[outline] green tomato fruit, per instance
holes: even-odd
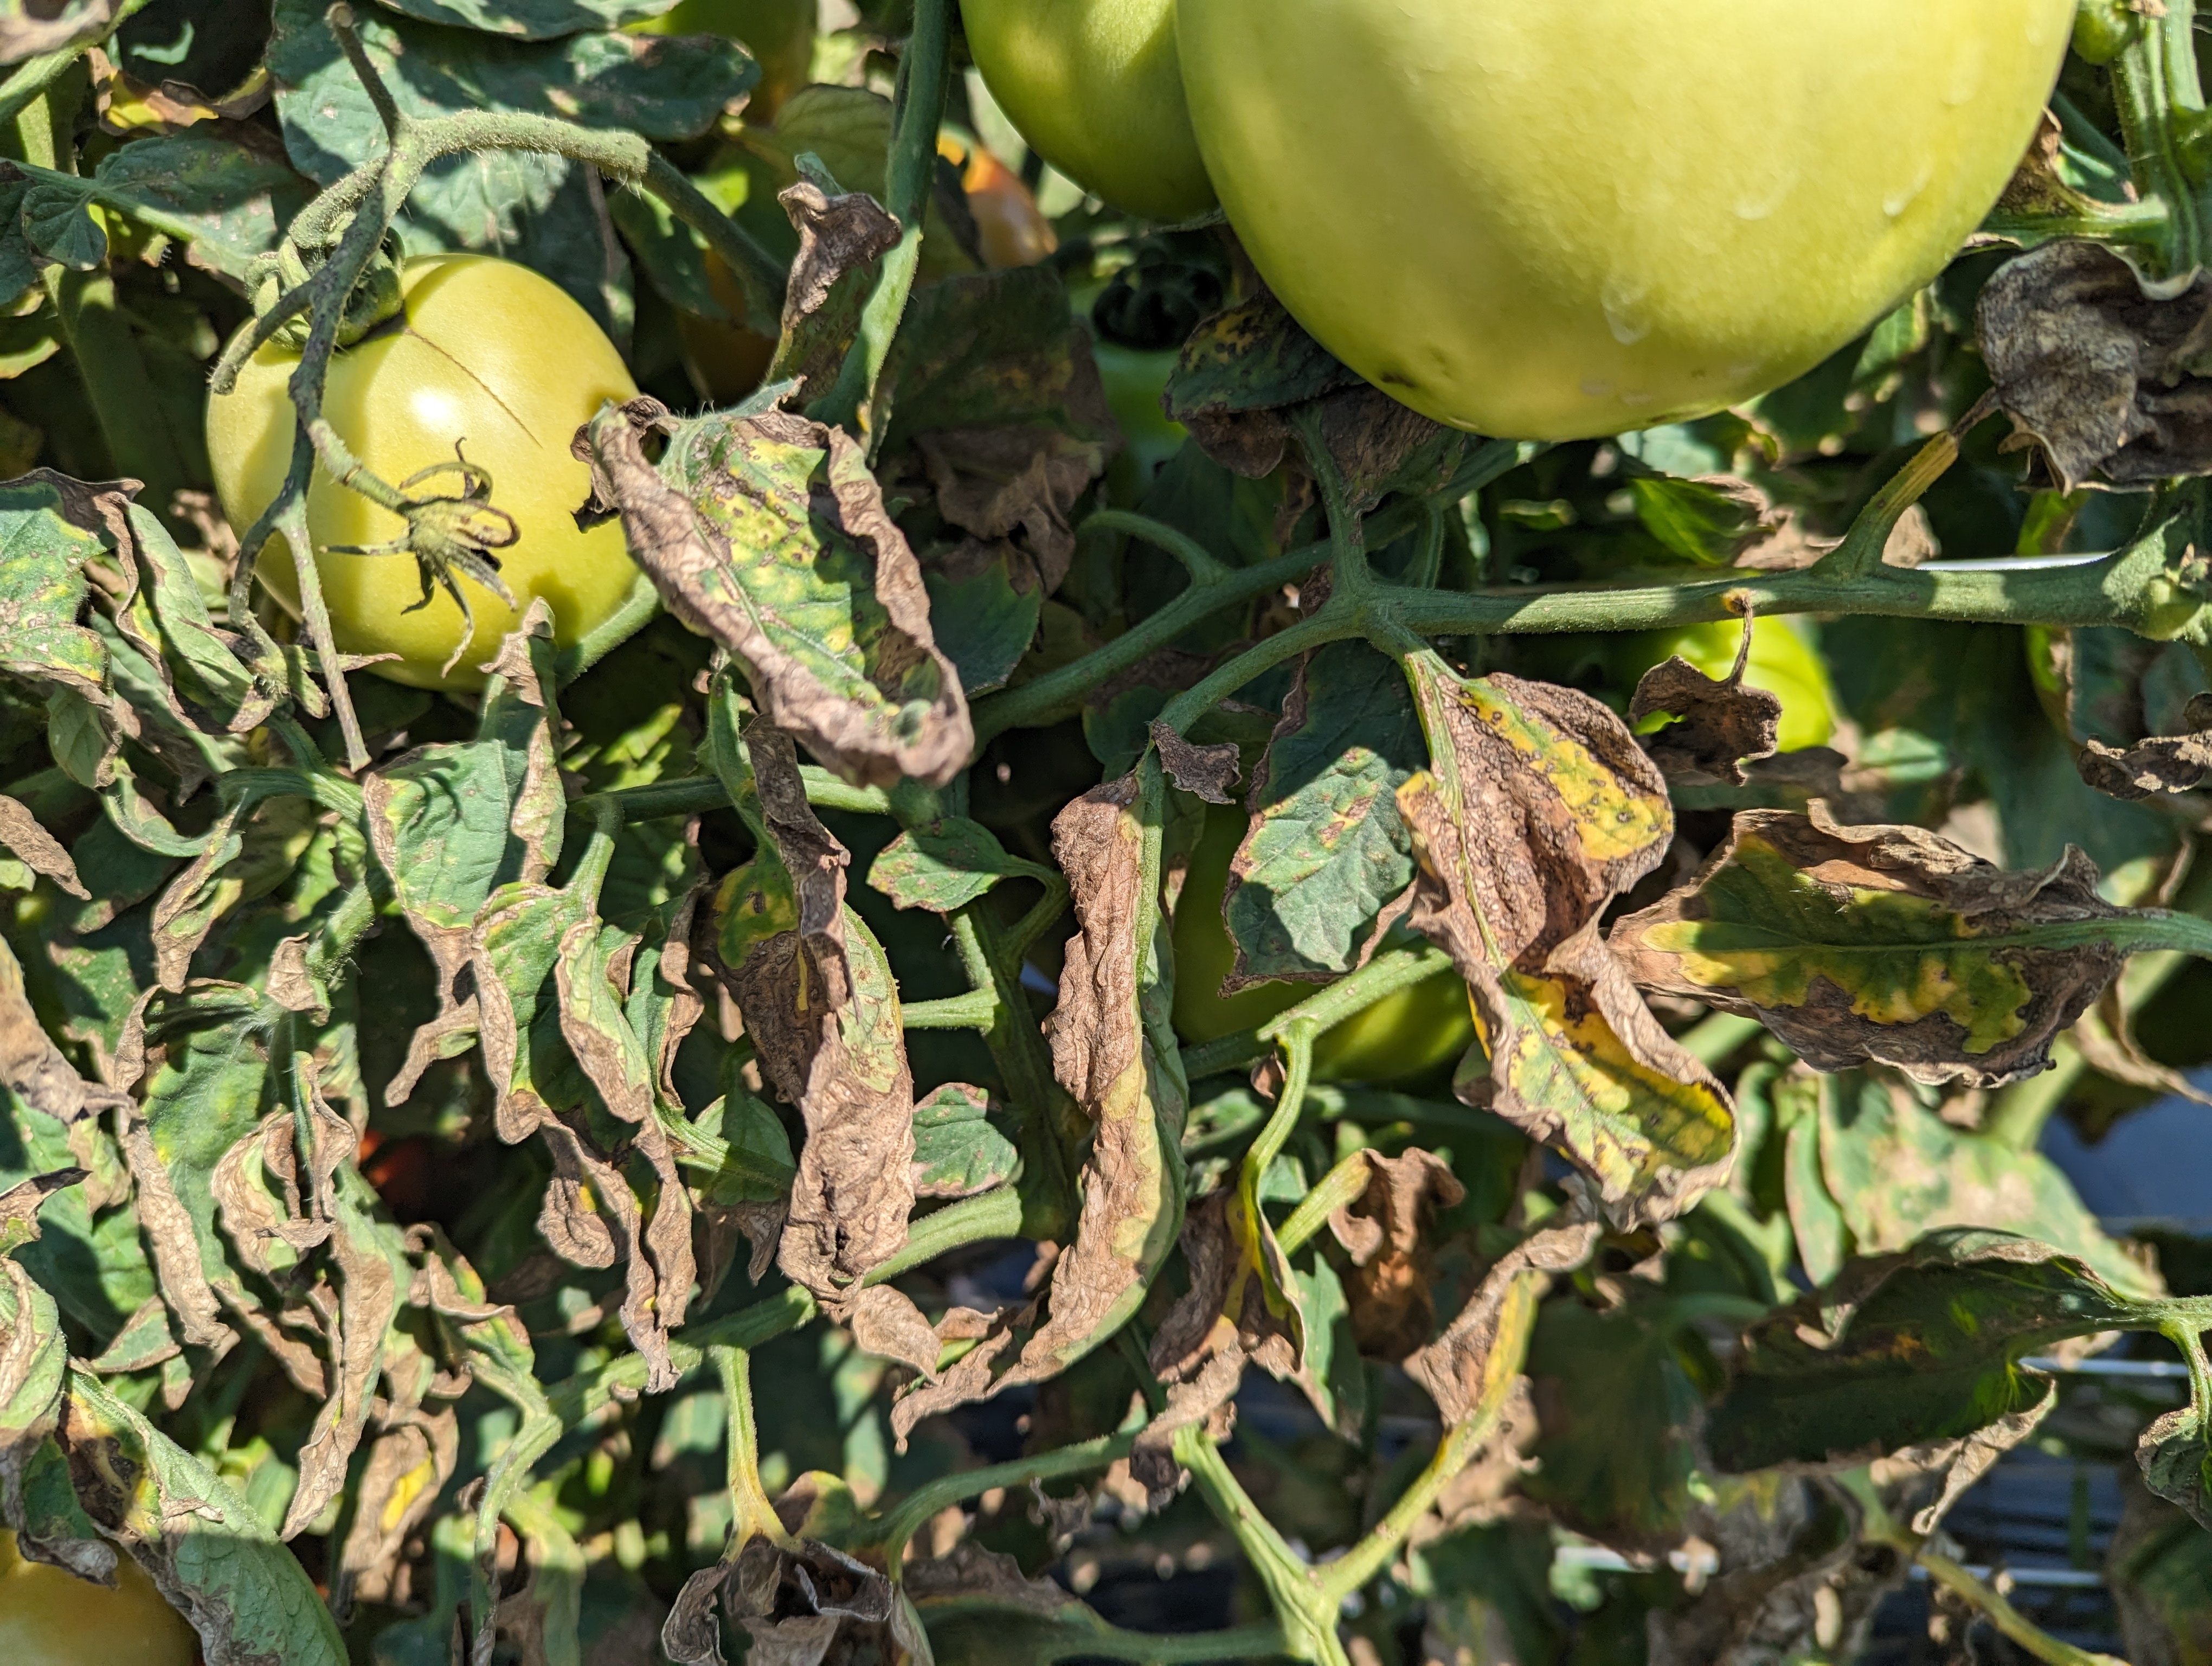
[[[1559,440],[1603,435],[1709,412],[1759,395],[1808,370],[1936,276],[1996,201],[2033,135],[2069,40],[2075,0],[1853,0],[1843,5],[1725,4],[1686,0],[1180,0],[1177,35],[1189,108],[1208,172],[1244,247],[1276,294],[1311,334],[1368,380],[1433,419],[1496,436]]]
[[[1132,212],[1162,220],[1185,220],[1212,209],[1215,200],[1185,104],[1176,46],[1175,0],[961,0],[965,30],[974,59],[993,97],[1032,149],[1082,187]]]
[[[483,256],[441,255],[409,260],[401,271],[404,315],[331,360],[323,411],[367,467],[395,487],[420,469],[455,459],[457,446],[493,477],[492,503],[514,518],[519,541],[495,553],[518,611],[464,576],[476,627],[450,677],[442,671],[464,629],[460,608],[441,590],[422,607],[417,564],[407,556],[337,554],[331,546],[378,546],[403,534],[404,522],[317,469],[308,495],[308,525],[336,645],[343,654],[398,655],[370,669],[413,686],[466,690],[483,686],[485,665],[535,597],[550,603],[556,642],[573,645],[620,611],[642,580],[616,520],[580,531],[573,514],[590,496],[588,469],[569,454],[570,437],[608,401],[625,401],[637,392],[618,352],[583,308],[552,282],[519,264]],[[233,526],[248,527],[280,490],[289,465],[295,418],[287,385],[299,356],[273,342],[252,356],[231,394],[210,398],[206,432],[220,501]],[[300,603],[291,555],[280,538],[264,548],[258,572],[276,600],[296,614]],[[451,490],[452,476],[428,489]]]
[[[1834,734],[1837,700],[1824,662],[1790,619],[1763,616],[1753,622],[1752,648],[1745,675],[1746,684],[1774,694],[1783,703],[1778,735],[1780,750],[1785,752],[1826,745]],[[1731,621],[1642,634],[1624,640],[1616,665],[1623,688],[1632,690],[1644,672],[1671,657],[1679,656],[1716,681],[1729,675],[1740,647],[1742,626]],[[1668,720],[1655,714],[1646,730],[1662,727]]]
[[[198,1639],[185,1618],[169,1605],[146,1574],[126,1556],[118,1556],[114,1588],[95,1584],[59,1567],[21,1557],[14,1532],[0,1529],[0,1658],[11,1666],[191,1666],[198,1657]]]
[[[1187,1043],[1201,1043],[1257,1025],[1318,992],[1319,984],[1274,981],[1224,997],[1219,986],[1235,964],[1236,948],[1222,920],[1222,902],[1231,861],[1248,824],[1240,808],[1209,808],[1201,839],[1191,857],[1172,924],[1176,967],[1175,1029]],[[1397,993],[1322,1034],[1313,1054],[1315,1079],[1401,1086],[1436,1077],[1458,1059],[1475,1036],[1466,987],[1458,976],[1446,973]]]

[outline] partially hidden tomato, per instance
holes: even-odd
[[[636,390],[619,354],[584,309],[550,280],[518,264],[484,256],[441,255],[409,260],[401,270],[404,313],[331,362],[323,410],[366,466],[392,485],[460,453],[491,472],[494,505],[514,517],[519,541],[497,553],[501,576],[521,610],[540,597],[550,605],[556,642],[572,645],[616,615],[642,581],[616,521],[580,531],[572,514],[589,496],[588,470],[569,454],[572,435],[607,402],[634,398]],[[376,546],[402,535],[402,520],[317,471],[309,492],[308,524],[336,644],[345,654],[398,655],[373,670],[414,686],[473,689],[520,613],[464,577],[476,628],[450,677],[442,672],[464,629],[460,608],[441,590],[422,607],[417,564],[408,555],[346,555],[331,546]],[[253,356],[230,395],[210,398],[207,436],[220,500],[233,526],[245,529],[276,496],[289,469],[295,417],[286,386],[298,356],[272,342]],[[300,606],[291,554],[280,538],[264,548],[258,572],[276,599],[295,613]],[[452,490],[452,475],[417,489]]]
[[[1267,283],[1312,334],[1363,376],[1431,418],[1490,435],[1536,440],[1599,436],[1711,411],[1762,393],[1808,370],[1936,276],[1995,202],[2031,139],[2067,46],[2076,0],[1852,0],[1841,4],[1726,4],[1690,0],[1179,0],[1178,44],[1192,124],[1228,217]]]
[[[986,147],[957,133],[940,132],[938,152],[960,168],[963,192],[976,228],[979,251],[987,268],[1001,269],[1034,264],[1051,255],[1059,245],[1056,233],[1023,179]]]
[[[1067,178],[1119,207],[1157,219],[1182,221],[1211,210],[1216,201],[1193,131],[1177,63],[1174,0],[961,0],[964,28],[974,59],[994,99],[1030,147]]]
[[[1220,911],[1231,864],[1248,824],[1243,812],[1234,806],[1208,810],[1203,834],[1189,861],[1173,921],[1176,977],[1174,1028],[1187,1044],[1201,1043],[1255,1027],[1320,991],[1318,984],[1283,981],[1256,985],[1226,997],[1218,992],[1237,954]],[[1426,1082],[1448,1071],[1475,1037],[1467,990],[1460,977],[1446,972],[1389,997],[1320,1036],[1315,1046],[1313,1067],[1315,1079],[1401,1086]]]
[[[115,1589],[92,1584],[61,1568],[21,1557],[14,1532],[0,1529],[0,1659],[10,1666],[192,1666],[198,1657],[198,1640],[190,1624],[164,1599],[146,1574],[126,1556],[118,1555]]]
[[[769,121],[788,96],[810,82],[817,16],[817,0],[678,0],[678,3],[659,16],[626,26],[629,33],[667,35],[704,33],[720,35],[742,44],[761,68],[761,76],[744,106],[749,119]]]
[[[1834,736],[1837,701],[1825,664],[1791,619],[1764,616],[1754,621],[1744,683],[1775,695],[1783,703],[1778,732],[1779,750],[1786,752],[1825,745]],[[1616,651],[1622,687],[1632,690],[1644,672],[1673,657],[1680,656],[1708,677],[1722,680],[1730,672],[1741,647],[1742,626],[1737,623],[1723,622],[1635,635],[1621,639]],[[1655,715],[1648,727],[1656,728],[1667,720]]]

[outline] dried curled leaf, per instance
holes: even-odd
[[[620,511],[631,551],[674,613],[738,658],[767,721],[798,737],[823,763],[857,783],[887,786],[907,775],[942,785],[967,763],[974,736],[957,672],[932,637],[927,597],[914,554],[888,513],[858,443],[845,433],[780,410],[676,421],[654,400],[606,409],[576,436],[575,454],[592,466],[597,504]],[[669,436],[658,469],[645,459],[642,435],[653,431]]]
[[[1069,939],[1050,1034],[1055,1077],[1096,1122],[1096,1136],[1082,1170],[1082,1202],[1073,1241],[1056,1260],[1047,1294],[999,1321],[934,1383],[915,1386],[894,1406],[892,1425],[902,1443],[922,1417],[993,1395],[1011,1384],[1039,1383],[1055,1376],[1110,1336],[1136,1311],[1182,1223],[1181,1138],[1186,1092],[1174,1048],[1156,1046],[1151,1027],[1160,1021],[1152,937],[1159,919],[1159,845],[1164,784],[1156,765],[1097,787],[1067,805],[1054,821],[1054,853],[1071,883],[1079,932]]]
[[[899,222],[872,197],[858,192],[830,197],[812,181],[803,180],[779,193],[778,199],[799,234],[799,251],[793,264],[783,308],[781,338],[763,382],[768,386],[795,380],[791,402],[803,406],[827,393],[836,385],[876,281],[878,262],[900,240]]]
[[[1407,661],[1433,764],[1398,788],[1397,800],[1419,859],[1413,924],[1449,952],[1471,992],[1488,1069],[1463,1068],[1460,1092],[1561,1150],[1596,1183],[1607,1210],[1619,1221],[1667,1219],[1725,1176],[1734,1152],[1734,1116],[1720,1085],[1659,1026],[1596,933],[1600,911],[1661,861],[1673,833],[1664,782],[1616,715],[1589,696],[1504,676],[1464,682],[1431,653]]]
[[[1998,1086],[2045,1069],[2052,1040],[2095,1000],[2121,965],[2121,950],[2080,928],[2125,915],[2097,895],[2095,867],[2075,848],[2045,872],[2008,873],[1917,827],[1839,827],[1819,802],[1808,815],[1762,810],[1739,813],[1729,840],[1691,884],[1617,925],[1613,946],[1638,984],[1757,1017],[1817,1068],[1836,1071],[1869,1059],[1895,1066],[1920,1080]]]
[[[1150,734],[1168,777],[1176,787],[1213,805],[1227,805],[1233,802],[1232,791],[1242,772],[1238,748],[1233,741],[1195,745],[1164,723],[1155,721],[1150,727]]]
[[[20,962],[6,942],[0,940],[0,1083],[27,1105],[64,1123],[75,1123],[93,1109],[116,1102],[122,1097],[83,1079],[48,1037],[29,1000]]]
[[[1227,1434],[1229,1408],[1248,1363],[1258,1365],[1279,1381],[1298,1381],[1326,1420],[1333,1420],[1326,1392],[1306,1377],[1306,1325],[1295,1278],[1264,1219],[1255,1221],[1233,1190],[1205,1198],[1188,1212],[1181,1239],[1190,1286],[1155,1332],[1148,1363],[1153,1373],[1168,1389],[1167,1404],[1146,1426],[1132,1461],[1139,1468],[1173,1468],[1172,1443],[1177,1430],[1203,1422],[1218,1438]]]
[[[60,889],[82,900],[91,900],[83,885],[70,853],[38,821],[30,810],[16,800],[0,793],[0,843],[38,874],[53,881]]]
[[[1492,1264],[1460,1314],[1435,1341],[1405,1360],[1406,1370],[1434,1399],[1448,1426],[1461,1424],[1484,1405],[1499,1402],[1509,1382],[1520,1371],[1537,1304],[1553,1276],[1582,1265],[1595,1248],[1601,1229],[1596,1222],[1570,1222],[1540,1229]]]
[[[2130,801],[2182,793],[2198,789],[2212,772],[2212,694],[2198,694],[2191,699],[2183,716],[2190,732],[2179,736],[2150,738],[2124,748],[2115,748],[2093,738],[2087,740],[2075,762],[2082,780],[2091,787],[2116,799]]]
[[[1452,1207],[1463,1200],[1466,1191],[1443,1160],[1416,1147],[1392,1158],[1371,1149],[1361,1152],[1369,1170],[1368,1185],[1358,1198],[1330,1213],[1328,1228],[1351,1259],[1357,1273],[1347,1291],[1353,1330],[1363,1355],[1401,1361],[1429,1342],[1434,1321],[1433,1253],[1425,1234],[1435,1209]]]
[[[2167,301],[2147,296],[2134,271],[2118,256],[2091,242],[2059,240],[2034,250],[2002,266],[1981,293],[1977,318],[1978,341],[2000,400],[2015,424],[2014,446],[2037,445],[2062,490],[2085,483],[2134,488],[2212,471],[2212,342],[2205,335],[2206,303],[2212,295],[2212,278],[2201,277],[2186,293]]]
[[[769,1082],[779,1097],[799,1109],[807,1127],[778,1257],[785,1274],[834,1304],[855,1280],[903,1244],[913,1203],[914,1102],[896,988],[882,948],[844,902],[847,854],[808,806],[789,735],[759,721],[745,735],[761,810],[781,874],[766,881],[787,886],[795,927],[756,940],[726,976]]]
[[[1743,763],[1772,757],[1778,750],[1782,702],[1771,692],[1744,684],[1753,641],[1751,620],[1746,619],[1737,659],[1727,678],[1714,680],[1677,655],[1647,672],[1638,684],[1628,716],[1636,724],[1656,714],[1670,714],[1680,721],[1659,730],[1645,744],[1646,749],[1666,774],[1743,785]]]

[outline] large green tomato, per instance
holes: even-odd
[[[1158,220],[1184,220],[1210,210],[1216,203],[1185,104],[1176,44],[1175,0],[962,0],[963,21],[974,58],[993,97],[1032,149],[1074,182],[1123,208]]]
[[[61,1568],[21,1558],[13,1532],[0,1529],[0,1660],[10,1666],[191,1666],[198,1657],[198,1639],[191,1626],[163,1598],[145,1573],[126,1557],[118,1557],[115,1590],[83,1580]]]
[[[627,400],[637,391],[620,356],[586,313],[552,282],[521,265],[487,256],[442,255],[409,260],[401,271],[405,313],[331,362],[324,412],[369,469],[393,485],[432,464],[453,461],[458,446],[493,476],[492,504],[513,515],[520,537],[497,554],[501,578],[523,610],[538,596],[550,604],[556,641],[574,644],[620,610],[641,580],[616,521],[580,532],[572,515],[589,497],[588,470],[569,454],[571,436],[609,400]],[[418,570],[410,556],[336,554],[331,545],[380,545],[402,534],[403,521],[317,471],[309,492],[309,526],[337,648],[350,654],[398,654],[374,671],[414,686],[473,689],[519,614],[464,577],[477,629],[451,678],[441,675],[464,627],[459,607],[441,590],[421,609]],[[246,528],[276,496],[289,469],[295,419],[286,386],[298,356],[272,342],[252,356],[229,396],[210,398],[207,434],[219,497],[233,526]],[[289,550],[277,538],[264,549],[258,572],[279,602],[297,612],[297,587]]]
[[[1176,965],[1175,1029],[1187,1043],[1198,1043],[1255,1026],[1318,992],[1317,984],[1274,981],[1224,997],[1219,986],[1234,964],[1236,949],[1222,920],[1221,905],[1231,861],[1247,824],[1243,813],[1234,806],[1208,810],[1204,832],[1190,860],[1172,924]],[[1393,995],[1322,1034],[1316,1044],[1313,1066],[1316,1079],[1404,1085],[1437,1075],[1462,1055],[1474,1035],[1466,987],[1448,972]]]
[[[1206,165],[1231,222],[1267,283],[1309,331],[1367,379],[1434,419],[1497,436],[1559,440],[1607,435],[1714,410],[1770,390],[1812,368],[1937,274],[1996,199],[2030,140],[2068,43],[2075,0],[1180,0],[1177,33],[1189,106]]]
[[[1755,618],[1744,683],[1775,695],[1784,703],[1778,731],[1779,751],[1790,751],[1826,745],[1834,733],[1836,699],[1825,664],[1792,622],[1778,616]],[[1622,685],[1631,690],[1644,672],[1672,657],[1680,656],[1705,675],[1720,680],[1732,670],[1742,639],[1741,624],[1724,622],[1636,635],[1622,639],[1619,651]],[[1666,720],[1654,715],[1650,727],[1659,727]]]

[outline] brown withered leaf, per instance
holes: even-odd
[[[2149,298],[2128,264],[2096,244],[2067,240],[2039,247],[2002,266],[1984,289],[1978,307],[1978,336],[1997,396],[2016,426],[2011,447],[2037,446],[2061,490],[2091,483],[2127,489],[2212,471],[2212,277],[2201,277],[2185,293],[2169,301]]]
[[[1691,883],[1616,926],[1613,952],[1639,985],[1756,1017],[1816,1068],[1833,1072],[1869,1061],[1893,1065],[1918,1080],[1998,1087],[2046,1068],[2051,1040],[2094,1002],[2121,966],[2121,951],[2080,928],[2126,915],[2098,895],[2095,866],[2075,848],[2045,871],[2007,873],[1934,833],[1911,826],[1840,826],[1817,800],[1808,815],[1765,810],[1739,812],[1729,839]]]
[[[1434,1399],[1448,1426],[1455,1426],[1487,1404],[1502,1403],[1511,1378],[1518,1375],[1534,1307],[1553,1276],[1580,1266],[1595,1249],[1600,1229],[1595,1221],[1570,1221],[1541,1228],[1498,1261],[1487,1272],[1463,1309],[1440,1337],[1405,1361],[1407,1371]]]
[[[789,402],[802,407],[830,392],[838,377],[874,286],[878,263],[900,239],[899,222],[871,196],[854,192],[831,198],[812,181],[802,180],[779,193],[778,199],[799,234],[799,250],[792,266],[782,312],[781,337],[764,382],[771,385],[794,379],[800,383]]]
[[[910,1298],[887,1284],[865,1288],[849,1300],[845,1321],[856,1345],[866,1353],[907,1365],[927,1380],[935,1380],[941,1347],[939,1335]]]
[[[1432,762],[1396,793],[1419,863],[1413,924],[1449,952],[1469,988],[1487,1061],[1470,1053],[1457,1091],[1561,1151],[1596,1183],[1606,1210],[1619,1225],[1668,1219],[1724,1177],[1734,1153],[1734,1114],[1719,1084],[1660,1026],[1597,935],[1600,912],[1661,861],[1673,837],[1673,818],[1663,780],[1616,714],[1582,693],[1504,676],[1467,681],[1426,652],[1407,661]]]
[[[938,509],[951,524],[989,544],[1006,538],[1031,562],[1047,594],[1057,590],[1073,559],[1077,541],[1071,520],[1073,508],[1104,469],[1105,453],[1099,444],[1044,426],[1016,426],[950,429],[919,435],[915,443],[936,495]]]
[[[339,1553],[335,1590],[341,1600],[384,1603],[392,1601],[408,1539],[418,1531],[458,1467],[459,1422],[451,1409],[428,1413],[416,1410],[398,1415],[372,1442],[358,1486],[354,1517]]]
[[[2212,694],[2201,693],[2191,697],[2183,714],[2190,732],[2180,736],[2151,738],[2121,750],[2090,738],[2075,760],[2081,779],[2094,789],[2124,801],[2187,793],[2202,786],[2212,770]]]
[[[38,1213],[46,1201],[59,1189],[79,1183],[88,1177],[88,1170],[77,1167],[67,1167],[28,1177],[0,1194],[0,1256],[40,1236]]]
[[[1150,727],[1151,736],[1169,778],[1182,790],[1190,793],[1207,803],[1224,806],[1235,802],[1233,789],[1241,774],[1240,751],[1234,741],[1194,745],[1164,722],[1154,721]]]
[[[966,765],[975,736],[957,669],[934,641],[921,566],[890,514],[860,443],[847,433],[782,410],[677,420],[655,401],[643,398],[606,410],[577,434],[571,450],[592,469],[594,507],[619,510],[631,553],[677,617],[740,660],[764,717],[800,739],[822,763],[856,783],[889,787],[905,775],[942,785]],[[668,436],[658,468],[645,458],[645,435]]]
[[[82,1079],[45,1031],[28,998],[21,964],[7,944],[0,940],[0,1081],[26,1104],[64,1123],[74,1123],[94,1109],[122,1102],[124,1096]]]
[[[717,1613],[738,1622],[748,1636],[747,1666],[812,1666],[895,1657],[898,1648],[919,1643],[889,1581],[882,1572],[828,1545],[810,1541],[786,1548],[758,1537],[747,1541],[735,1557],[696,1573],[687,1581],[661,1630],[661,1648],[677,1666],[722,1666]]]
[[[1228,1408],[1247,1364],[1256,1364],[1280,1381],[1298,1381],[1326,1419],[1332,1408],[1305,1372],[1305,1326],[1288,1262],[1261,1219],[1255,1231],[1235,1190],[1215,1193],[1190,1208],[1181,1237],[1190,1285],[1156,1331],[1148,1364],[1168,1390],[1167,1404],[1146,1427],[1137,1446],[1149,1465],[1172,1468],[1172,1440],[1180,1428],[1204,1422],[1217,1437],[1228,1433]]]
[[[0,793],[0,848],[6,848],[38,874],[52,881],[67,893],[86,902],[91,900],[80,879],[70,853],[38,821],[30,810],[15,799]]]
[[[2125,978],[2115,979],[2090,1008],[2081,1016],[2070,1033],[2073,1043],[2092,1069],[2115,1080],[2165,1095],[2172,1095],[2212,1106],[2212,1092],[2197,1084],[2188,1074],[2154,1058],[2142,1045],[2135,1032],[2135,1011],[2130,1008],[2124,992]]]
[[[1155,765],[1098,787],[1066,806],[1053,822],[1054,855],[1070,882],[1079,931],[1067,941],[1058,1005],[1048,1023],[1055,1078],[1097,1125],[1081,1178],[1083,1198],[1073,1241],[1054,1262],[1047,1296],[1001,1319],[934,1383],[915,1385],[893,1408],[892,1426],[902,1444],[921,1418],[988,1396],[1011,1384],[1047,1381],[1115,1333],[1136,1311],[1182,1225],[1181,1135],[1186,1095],[1172,1042],[1156,1046],[1148,1025],[1165,1022],[1147,979],[1150,938],[1160,921],[1159,843],[1165,785]]]
[[[1346,1290],[1354,1334],[1362,1354],[1394,1362],[1401,1360],[1429,1342],[1434,1322],[1433,1251],[1425,1237],[1436,1209],[1455,1207],[1466,1193],[1446,1164],[1428,1152],[1412,1147],[1394,1158],[1370,1149],[1360,1153],[1370,1169],[1367,1187],[1358,1199],[1330,1213],[1329,1230],[1350,1257],[1357,1274]]]
[[[350,1461],[367,1425],[388,1327],[398,1308],[395,1273],[372,1224],[349,1208],[342,1210],[327,1246],[338,1278],[337,1298],[322,1302],[330,1339],[331,1390],[299,1451],[300,1481],[287,1511],[280,1536],[289,1539],[305,1530],[345,1486]]]
[[[1244,477],[1261,478],[1273,472],[1282,462],[1292,435],[1283,410],[1359,386],[1358,377],[1316,342],[1265,288],[1203,320],[1185,341],[1164,395],[1169,416],[1186,426],[1212,460]]]
[[[771,846],[790,878],[797,927],[757,943],[726,976],[769,1086],[801,1112],[806,1129],[778,1256],[784,1273],[835,1305],[850,1284],[904,1244],[912,1207],[913,1087],[904,1046],[897,988],[879,945],[844,905],[848,854],[809,806],[789,735],[758,721],[746,731],[747,747]]]
[[[1644,741],[1645,749],[1666,775],[1742,785],[1746,779],[1742,763],[1771,757],[1778,751],[1782,701],[1770,691],[1748,686],[1744,682],[1753,638],[1753,621],[1746,617],[1737,659],[1726,678],[1712,679],[1677,655],[1644,673],[1635,691],[1628,716],[1635,724],[1656,713],[1669,714],[1679,719]]]
[[[149,1244],[161,1292],[178,1321],[182,1341],[222,1355],[237,1341],[236,1333],[222,1322],[220,1306],[202,1262],[196,1228],[191,1215],[177,1195],[167,1170],[156,1152],[145,1119],[133,1106],[123,1119],[118,1141],[134,1183],[136,1207],[142,1231]]]

